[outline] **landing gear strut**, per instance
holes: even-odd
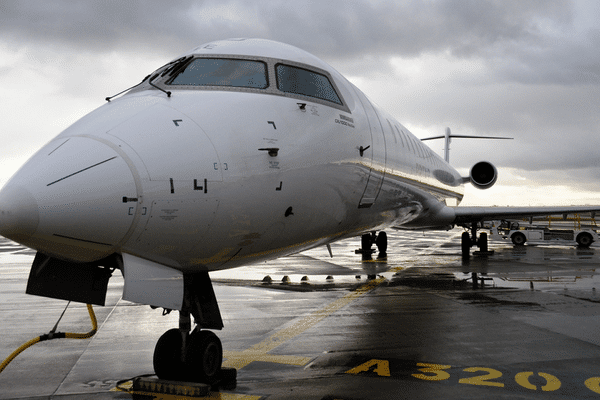
[[[494,251],[488,251],[488,241],[487,234],[484,232],[480,233],[479,237],[477,237],[478,223],[474,222],[470,225],[471,233],[467,231],[463,232],[461,239],[461,251],[463,258],[469,258],[470,254],[470,249],[473,245],[479,247],[479,251],[474,252],[475,255],[490,255],[494,253]]]
[[[356,254],[361,254],[361,258],[363,263],[363,268],[367,274],[367,279],[370,280],[376,279],[378,270],[383,267],[386,271],[387,259],[387,251],[388,241],[386,232],[382,231],[378,234],[375,232],[368,233],[361,236],[361,248],[355,251]],[[373,261],[372,254],[376,251],[371,248],[374,243],[376,245],[378,253],[377,260]]]
[[[361,236],[361,249],[356,251],[359,253],[370,256],[374,251],[371,245],[375,244],[379,253],[378,257],[380,258],[387,257],[387,247],[388,243],[387,236],[386,232],[382,231],[378,234],[375,232],[368,233]]]
[[[156,375],[161,379],[169,380],[208,383],[213,383],[221,378],[221,369],[223,354],[221,341],[213,332],[201,329],[221,329],[223,326],[221,317],[208,273],[203,273],[190,276],[184,275],[184,300],[183,308],[180,312],[179,328],[171,329],[161,336],[156,345],[153,359],[153,363]],[[193,316],[197,325],[195,329],[191,330],[191,316]]]

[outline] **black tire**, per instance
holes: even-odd
[[[584,248],[590,247],[590,246],[594,241],[592,235],[586,232],[581,232],[583,233],[579,233],[576,239],[576,241],[580,247],[586,247]]]
[[[469,257],[470,253],[471,242],[470,235],[468,232],[463,232],[462,236],[461,237],[461,246],[462,256],[465,257]]]
[[[370,234],[363,234],[361,237],[361,246],[363,254],[370,254],[371,252],[371,246],[373,242],[372,239],[372,235]]]
[[[375,243],[378,249],[379,253],[384,254],[386,254],[388,245],[388,241],[386,232],[382,231],[378,235]]]
[[[186,362],[189,380],[194,382],[209,383],[213,382],[218,379],[221,369],[223,354],[222,345],[220,340],[213,332],[202,330],[200,331],[194,331],[190,336],[186,356]]]
[[[523,246],[527,240],[526,236],[522,233],[519,232],[515,233],[511,236],[511,239],[514,245],[519,246]]]
[[[488,240],[487,233],[483,232],[479,234],[481,235],[480,236],[478,242],[478,246],[481,252],[488,252]]]
[[[185,366],[181,359],[182,347],[182,337],[179,329],[171,329],[162,335],[156,344],[153,358],[153,362],[155,373],[159,379],[170,380],[181,380],[186,371]]]

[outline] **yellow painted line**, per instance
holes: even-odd
[[[210,392],[208,397],[206,397],[207,399],[216,400],[257,400],[261,398],[263,396],[248,395],[238,394],[224,393],[214,392]]]
[[[224,357],[227,361],[222,364],[227,367],[242,368],[253,361],[259,361],[282,364],[301,366],[305,365],[312,359],[309,357],[292,356],[282,355],[274,355],[259,351],[255,352],[248,350],[242,351],[224,351]],[[247,360],[251,360],[248,363]]]
[[[226,359],[223,363],[223,367],[229,367],[239,369],[243,368],[254,361],[263,361],[303,366],[307,364],[311,359],[307,357],[287,356],[272,355],[267,353],[272,350],[309,329],[328,316],[342,308],[358,298],[372,290],[384,281],[386,278],[379,278],[369,282],[350,293],[303,318],[292,325],[277,332],[246,350],[238,352],[229,351],[223,352]]]

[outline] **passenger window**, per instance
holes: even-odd
[[[241,87],[263,89],[268,86],[267,71],[265,63],[258,61],[231,59],[197,58],[187,65],[185,69],[172,79],[168,84],[173,85],[208,86],[218,86]]]
[[[332,102],[341,105],[343,105],[333,86],[327,77],[322,74],[304,69],[287,65],[279,64],[276,67],[277,83],[278,89],[284,92],[297,94],[316,98]]]

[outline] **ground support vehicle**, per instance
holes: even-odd
[[[562,218],[556,217],[548,217],[541,219],[531,219],[523,221],[513,220],[494,221],[484,227],[490,229],[490,239],[510,239],[514,245],[520,246],[528,242],[542,243],[552,241],[563,241],[576,242],[579,247],[589,247],[593,242],[598,241],[598,229],[594,218],[583,218],[576,214],[574,217],[568,218],[564,215]]]

